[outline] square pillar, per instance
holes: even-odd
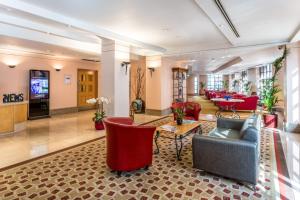
[[[130,50],[129,46],[112,40],[104,39],[102,41],[101,70],[100,68],[101,73],[100,83],[102,97],[103,96],[111,99],[111,103],[106,106],[107,116],[119,116],[128,117],[129,115],[130,106],[129,99],[130,99],[129,92],[129,70],[130,65],[129,64],[126,73],[126,67],[121,66],[122,62],[129,62],[130,58]]]

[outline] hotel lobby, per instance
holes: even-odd
[[[110,1],[98,0],[0,0],[0,153],[0,200],[48,199],[115,199],[119,200],[134,199],[201,199],[206,200],[237,199],[296,200],[300,198],[300,2],[296,0],[239,1],[235,0],[114,0]]]

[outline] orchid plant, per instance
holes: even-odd
[[[96,109],[95,116],[93,117],[93,121],[96,123],[98,123],[102,121],[105,117],[104,104],[108,104],[110,103],[110,99],[109,99],[105,97],[100,97],[96,98],[88,99],[86,102],[89,104],[93,104],[97,106],[97,111]]]

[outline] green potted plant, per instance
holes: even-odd
[[[223,81],[223,89],[227,91],[229,88],[229,81],[227,80],[225,81]]]
[[[278,98],[277,94],[281,91],[278,84],[276,83],[277,81],[277,76],[282,67],[283,67],[284,61],[287,55],[287,50],[285,46],[284,50],[283,55],[275,60],[272,64],[274,67],[274,71],[273,76],[269,79],[265,81],[264,87],[262,91],[262,102],[264,106],[268,113],[263,114],[263,119],[265,127],[272,128],[277,128],[278,120],[278,118],[274,111],[275,106],[278,102]]]
[[[97,107],[96,111],[93,118],[91,119],[94,121],[95,125],[95,129],[98,130],[102,130],[104,129],[103,120],[106,117],[104,109],[104,104],[109,104],[110,102],[111,101],[107,98],[103,97],[98,97],[100,98],[95,98],[89,99],[88,98],[87,103],[91,104],[95,104]]]
[[[239,92],[239,85],[240,81],[236,79],[233,81],[233,82],[232,86],[234,91],[237,92]]]
[[[200,95],[204,94],[204,90],[206,86],[206,83],[201,81],[200,84]]]
[[[175,111],[174,112],[176,117],[176,121],[177,125],[182,125],[184,116],[185,116],[184,109],[182,108],[177,108],[173,110]]]
[[[250,92],[252,87],[252,82],[250,81],[245,81],[243,85],[244,93],[245,91],[246,95],[249,95]]]

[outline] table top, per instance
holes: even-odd
[[[164,132],[168,132],[177,135],[184,135],[194,129],[200,126],[200,121],[184,120],[182,125],[177,125],[176,121],[173,121],[158,127],[157,127],[156,131]],[[169,131],[161,127],[163,126],[167,126],[171,126],[175,128],[175,131]]]
[[[242,99],[230,99],[228,100],[224,98],[212,98],[211,100],[215,102],[228,102],[235,103],[244,102],[244,100]]]

